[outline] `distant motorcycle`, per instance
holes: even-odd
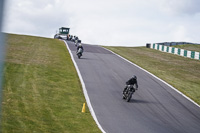
[[[80,60],[81,55],[82,57],[83,49],[81,48],[79,48],[76,54],[77,54],[77,55]]]
[[[124,99],[128,102],[131,100],[132,96],[135,91],[136,90],[137,90],[135,86],[136,85],[128,85],[128,86],[125,92],[123,92],[123,99]]]
[[[78,42],[78,40],[75,40],[75,46],[77,46]]]

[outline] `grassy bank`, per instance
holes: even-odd
[[[200,52],[200,45],[189,44],[185,44],[183,45],[176,45],[172,47],[174,47],[187,50],[192,51]]]
[[[86,109],[86,113],[81,113],[82,106],[85,101],[80,83],[77,74],[65,45],[64,42],[57,40],[44,38],[18,35],[8,35],[7,40],[7,53],[5,62],[3,95],[2,114],[2,127],[1,131],[4,133],[12,133],[10,132],[20,133],[38,132],[45,133],[72,133],[76,132],[78,133],[85,132],[83,133],[100,132],[87,108]]]
[[[170,84],[179,90],[199,104],[200,104],[200,61],[182,57],[175,55],[158,51],[156,50],[150,49],[143,47],[105,47],[124,57],[136,64],[147,70],[162,79]]]

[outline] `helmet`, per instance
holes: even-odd
[[[133,78],[137,80],[137,78],[134,74],[133,77]]]

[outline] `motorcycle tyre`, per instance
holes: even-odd
[[[128,102],[131,100],[132,96],[133,93],[131,92],[130,91],[127,97],[126,100]]]
[[[81,55],[80,53],[77,53],[78,58],[80,59]]]

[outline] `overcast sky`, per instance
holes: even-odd
[[[70,27],[70,34],[76,35],[81,39],[83,43],[105,45],[128,46],[144,46],[148,43],[164,42],[169,41],[183,41],[196,43],[200,43],[200,0],[6,0],[6,8],[4,16],[4,21],[3,32],[39,36],[53,38],[53,37],[60,27]]]

